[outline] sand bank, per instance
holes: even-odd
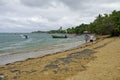
[[[119,80],[120,78],[120,39],[118,38],[104,38],[106,39],[101,39],[98,41],[93,43],[89,43],[80,47],[62,52],[51,54],[41,57],[32,59],[28,59],[25,61],[21,61],[13,63],[3,66],[0,67],[0,76],[4,77],[4,79],[9,80]]]

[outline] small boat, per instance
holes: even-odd
[[[56,35],[52,35],[53,38],[68,38],[67,35],[62,36]]]

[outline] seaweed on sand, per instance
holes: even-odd
[[[86,67],[82,64],[79,63],[80,61],[85,60],[87,61],[92,59],[94,57],[90,56],[94,53],[95,53],[95,51],[90,49],[86,49],[84,50],[79,52],[68,54],[66,57],[58,58],[55,60],[46,65],[42,71],[41,72],[47,71],[50,70],[54,73],[56,74],[56,73],[65,71],[69,71],[69,66],[73,63],[75,63],[81,65],[81,70],[85,69]]]

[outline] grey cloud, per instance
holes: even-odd
[[[106,3],[109,4],[109,3],[113,3],[113,2],[120,2],[119,0],[58,0],[64,3],[63,4],[66,4],[68,6],[75,9],[82,9],[83,10],[87,8],[89,9],[91,6],[97,7],[97,6],[102,5],[103,3]],[[83,8],[83,9],[82,8]]]
[[[9,1],[10,3],[10,0],[5,1],[7,0],[0,0],[0,6],[6,5]]]
[[[69,7],[74,9],[83,8],[85,5],[84,6],[85,2],[84,0],[21,0],[21,3],[25,5],[26,6],[33,7],[46,8],[47,8],[54,5],[52,4],[55,3],[57,4],[58,7],[61,3],[62,4]]]
[[[0,1],[0,6],[4,5],[5,4],[3,0]]]
[[[25,5],[32,7],[47,7],[52,6],[52,2],[55,0],[21,0],[21,4],[22,3]]]
[[[54,4],[55,2],[58,7],[61,3],[62,4],[70,8],[70,9],[77,10],[83,10],[88,9],[92,7],[96,7],[95,8],[99,6],[100,5],[104,4],[105,3],[109,5],[109,3],[114,3],[112,2],[116,3],[114,2],[120,2],[119,0],[20,0],[22,4],[23,4],[30,7],[36,7],[43,8],[43,7],[47,8],[51,6],[53,6],[53,2]]]
[[[15,31],[19,32],[24,31],[30,32],[36,30],[45,30],[58,29],[61,25],[65,29],[72,26],[72,27],[78,25],[82,23],[89,23],[94,20],[97,15],[101,13],[103,14],[106,13],[111,13],[114,9],[119,10],[120,10],[120,6],[119,5],[120,1],[118,0],[0,0],[0,32],[11,32]]]

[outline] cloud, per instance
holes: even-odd
[[[0,2],[0,6],[4,5],[4,1],[2,0]]]
[[[114,10],[120,10],[120,5],[119,7],[120,1],[118,0],[0,0],[0,32],[30,32],[36,30],[48,30],[57,29],[61,26],[63,26],[64,29],[78,25],[82,23],[89,23],[93,21],[98,14],[110,13]]]

